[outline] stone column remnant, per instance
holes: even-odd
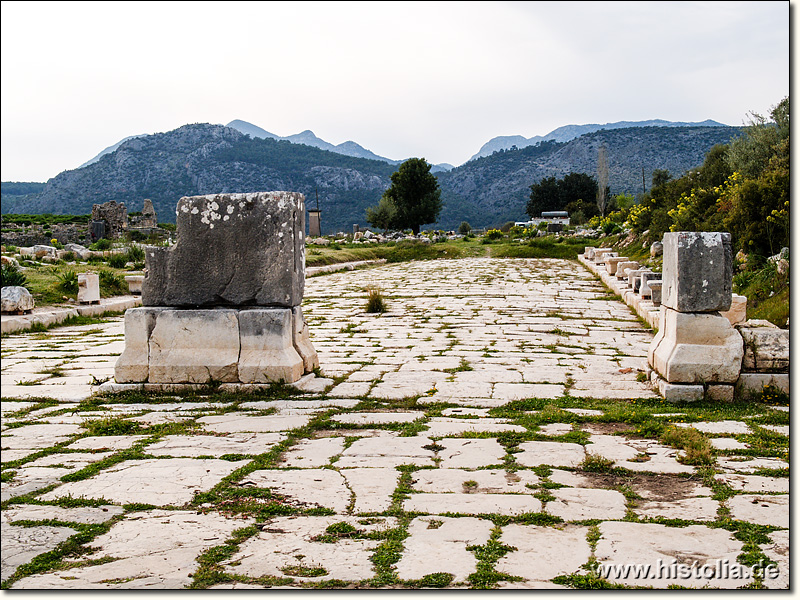
[[[171,248],[147,248],[146,267],[142,288],[143,307],[127,310],[125,317],[126,347],[114,371],[117,383],[192,384],[216,382],[243,383],[294,382],[320,365],[299,306],[303,298],[305,270],[305,211],[303,194],[288,192],[263,192],[243,194],[221,194],[182,198],[177,205],[177,241]]]
[[[713,232],[674,232],[665,234],[663,240],[663,267],[661,291],[661,326],[649,349],[647,360],[658,376],[657,383],[664,398],[680,400],[708,398],[733,400],[734,387],[740,375],[744,350],[741,336],[721,312],[731,308],[732,286],[732,258],[730,234]]]

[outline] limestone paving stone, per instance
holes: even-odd
[[[789,495],[763,495],[739,494],[728,499],[727,503],[732,519],[767,526],[788,528],[790,523],[790,510]]]
[[[195,493],[209,490],[231,472],[245,465],[249,461],[228,461],[216,459],[201,459],[172,458],[168,459],[146,459],[125,461],[112,466],[85,480],[66,483],[43,495],[40,499],[48,501],[68,496],[103,499],[120,504],[137,503],[151,504],[156,506],[181,505],[192,500]]]
[[[459,435],[469,432],[482,432],[497,433],[506,431],[523,432],[527,431],[523,426],[508,423],[503,419],[483,418],[473,419],[461,418],[435,417],[428,422],[428,428],[424,433],[431,437],[439,437]]]
[[[316,468],[328,465],[333,457],[339,455],[344,450],[345,442],[344,437],[328,437],[330,438],[310,439],[302,440],[282,455],[279,466],[283,467],[302,468]]]
[[[403,510],[410,512],[418,512],[434,514],[457,513],[474,515],[490,514],[515,515],[532,512],[541,512],[542,505],[539,500],[531,496],[520,494],[466,493],[419,493],[410,495],[403,503]]]
[[[453,518],[449,517],[423,517],[415,517],[408,526],[409,536],[403,541],[404,549],[402,555],[396,566],[397,577],[406,580],[417,580],[432,573],[445,572],[452,574],[456,583],[464,582],[477,568],[477,560],[474,554],[466,549],[470,546],[485,544],[489,539],[493,526],[491,521],[470,517]]]
[[[287,437],[283,434],[277,433],[231,433],[224,436],[194,435],[169,435],[143,449],[145,453],[154,456],[191,457],[209,456],[220,457],[227,454],[248,455],[264,454]]]
[[[401,465],[434,466],[434,452],[426,447],[432,445],[432,440],[426,436],[400,437],[382,434],[377,436],[358,439],[344,451],[336,464],[338,468],[359,467],[395,467]]]
[[[351,511],[356,514],[367,513],[379,513],[388,510],[391,506],[393,493],[397,487],[400,474],[395,468],[348,468],[340,470],[340,474],[345,478],[347,486],[355,496],[355,502]]]
[[[268,576],[285,577],[292,567],[321,567],[325,573],[316,577],[291,576],[299,581],[321,581],[332,579],[354,582],[373,578],[376,574],[370,556],[381,541],[366,539],[341,539],[331,544],[314,540],[325,534],[328,527],[337,523],[345,523],[365,533],[372,533],[394,528],[396,519],[383,517],[370,524],[361,523],[358,518],[337,516],[291,516],[272,518],[259,534],[245,541],[231,558],[222,563],[227,573],[256,577]]]
[[[556,498],[546,503],[545,511],[568,521],[578,521],[590,519],[623,519],[626,513],[625,498],[623,494],[614,490],[579,488],[559,488],[550,492]]]
[[[253,432],[274,432],[287,431],[306,426],[311,419],[309,415],[285,415],[255,416],[244,413],[229,413],[225,414],[201,417],[197,421],[206,431],[218,433]]]
[[[94,451],[99,450],[119,451],[128,449],[149,436],[144,435],[120,435],[116,436],[92,436],[81,438],[65,447],[71,450],[90,450]]]
[[[750,493],[789,493],[789,478],[784,478],[768,477],[753,475],[727,474],[719,474],[714,477],[718,481],[727,485],[736,491],[740,491]]]
[[[776,563],[777,577],[769,576],[764,577],[764,586],[770,589],[788,589],[790,582],[789,576],[790,570],[790,541],[789,530],[780,530],[767,534],[772,543],[761,546],[764,553],[768,558]]]
[[[789,463],[783,460],[774,458],[767,458],[751,457],[730,457],[724,458],[720,456],[717,460],[717,467],[728,472],[735,472],[748,473],[762,469],[789,469]]]
[[[390,423],[408,423],[425,418],[425,413],[418,411],[412,411],[410,412],[369,412],[349,413],[332,416],[331,420],[344,424],[355,425],[368,425],[372,424],[376,425]]]
[[[437,452],[437,456],[440,460],[440,468],[477,468],[501,463],[506,455],[506,449],[495,439],[476,439],[444,438],[436,442],[443,448]]]
[[[522,452],[515,454],[516,461],[523,466],[532,467],[541,465],[575,467],[581,464],[586,457],[586,453],[583,446],[579,444],[559,442],[547,442],[530,441],[519,444],[519,448]]]
[[[474,470],[441,468],[439,469],[423,469],[415,472],[412,476],[412,486],[415,491],[427,493],[460,493],[465,492],[477,494],[500,494],[504,493],[527,494],[533,494],[535,490],[528,486],[538,487],[540,480],[533,472],[522,470],[512,472],[496,469],[482,469]]]
[[[707,434],[715,435],[730,435],[749,434],[753,432],[746,423],[739,421],[724,420],[720,421],[703,422],[685,423],[676,423],[675,425],[681,427],[690,427]]]
[[[591,551],[587,538],[588,528],[583,526],[569,525],[557,528],[532,525],[511,524],[503,527],[500,543],[516,548],[499,559],[495,566],[496,570],[517,577],[521,577],[526,581],[548,581],[560,575],[566,575],[580,571],[582,565],[590,559]]]
[[[119,506],[109,505],[97,507],[85,507],[67,508],[51,505],[29,505],[19,504],[12,506],[3,513],[3,518],[9,522],[24,520],[31,521],[54,520],[87,524],[97,524],[106,522],[123,513],[124,509]]]
[[[100,563],[26,577],[13,584],[12,589],[180,589],[191,583],[191,576],[198,568],[197,557],[206,549],[223,544],[235,530],[252,524],[252,519],[240,518],[227,518],[213,513],[200,514],[195,511],[175,511],[154,510],[128,514],[108,531],[92,540],[91,547],[97,549],[87,557]],[[109,558],[116,558],[111,562],[102,562]]]
[[[687,498],[669,502],[658,502],[654,501],[641,503],[633,510],[641,517],[690,520],[695,521],[711,521],[716,520],[719,506],[718,502],[707,497]]]
[[[78,534],[77,530],[66,527],[53,527],[49,526],[25,527],[9,525],[3,521],[2,528],[2,560],[0,564],[0,577],[5,580],[12,576],[19,566],[26,564],[39,555],[52,550],[73,535]]]
[[[326,469],[277,470],[256,470],[245,477],[238,485],[245,487],[253,486],[272,490],[276,494],[286,498],[295,506],[318,506],[330,508],[339,513],[347,513],[351,500],[351,492],[347,487],[345,478],[337,471]]]
[[[743,546],[742,542],[735,540],[731,533],[723,529],[714,529],[699,525],[677,528],[656,524],[621,522],[601,522],[600,527],[601,538],[597,543],[595,555],[601,567],[636,565],[647,572],[633,570],[607,573],[606,579],[612,583],[647,586],[662,589],[672,585],[689,587],[734,588],[751,583],[751,578],[735,578],[724,569],[717,571],[717,564],[735,565]]]

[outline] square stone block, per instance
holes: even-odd
[[[606,270],[608,274],[612,275],[616,274],[618,264],[624,262],[629,262],[629,257],[623,257],[618,256],[614,257],[610,257],[605,260]]]
[[[238,320],[241,349],[238,362],[238,378],[243,383],[294,382],[300,379],[304,372],[303,360],[293,345],[294,318],[292,309],[284,308],[254,309],[240,311]]]
[[[142,291],[142,283],[144,279],[144,275],[129,275],[124,277],[129,287],[129,292],[133,295],[141,295]]]
[[[230,309],[204,310],[188,310],[164,309],[158,313],[155,326],[149,338],[149,383],[191,383],[238,382],[238,366],[240,347],[237,311]]]
[[[706,384],[711,383],[735,383],[739,377],[744,351],[741,335],[730,325],[728,320],[717,313],[681,313],[662,305],[662,326],[650,346],[648,353],[648,362],[668,383]]]
[[[165,309],[146,307],[138,307],[126,310],[124,318],[125,342],[125,348],[115,364],[115,379],[117,383],[136,383],[148,381],[149,373],[149,338],[154,328],[158,314]]]
[[[790,387],[789,374],[771,373],[741,373],[736,385],[736,394],[737,398],[747,400],[757,398],[766,387],[774,387],[783,392],[789,394]]]
[[[626,271],[630,269],[638,269],[640,264],[636,261],[622,261],[617,263],[616,276],[618,280],[627,280],[628,275]]]
[[[177,241],[172,248],[150,247],[146,250],[146,273],[142,289],[142,305],[196,308],[220,306],[253,306],[292,307],[300,305],[304,288],[305,254],[304,234],[305,222],[304,195],[292,192],[260,192],[243,194],[220,194],[182,198],[177,205]]]
[[[80,273],[78,276],[78,290],[77,299],[79,303],[85,304],[99,302],[100,300],[100,296],[99,275],[95,273]]]
[[[662,304],[676,311],[689,313],[726,311],[731,307],[733,270],[732,263],[731,236],[727,233],[711,232],[671,232],[664,235]]]
[[[729,310],[725,311],[721,311],[721,314],[727,318],[734,326],[744,323],[746,319],[747,298],[744,296],[736,294],[732,294],[731,306]]]
[[[743,367],[744,371],[767,372],[773,372],[777,371],[788,372],[789,368],[789,346],[790,338],[789,331],[773,327],[756,327],[740,326],[738,329],[744,341],[744,354]]]

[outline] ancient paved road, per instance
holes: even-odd
[[[762,580],[770,588],[788,584],[788,456],[759,455],[750,444],[757,435],[788,445],[788,425],[773,425],[783,413],[766,407],[743,410],[734,420],[662,404],[638,378],[652,334],[583,267],[569,261],[475,259],[402,264],[309,278],[303,307],[328,385],[325,394],[202,395],[185,397],[111,396],[81,403],[95,388],[89,384],[110,377],[123,344],[121,321],[7,338],[2,341],[3,450],[2,577],[13,588],[236,588],[319,585],[551,588],[582,581],[592,568],[631,564],[665,565],[657,577],[605,572],[608,583],[648,586],[737,587],[753,581],[736,560],[746,552],[777,564],[779,576]],[[643,428],[629,436],[631,424],[695,421],[716,447],[716,471],[679,463],[677,453]],[[381,287],[390,309],[379,316],[364,313],[368,285]],[[84,543],[84,554],[70,553],[69,539]],[[754,525],[761,528],[757,537],[734,534]],[[30,563],[39,554],[50,562]]]

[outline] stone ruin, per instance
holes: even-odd
[[[662,396],[669,400],[696,400],[704,398],[727,401],[757,393],[767,385],[772,385],[788,393],[789,333],[767,322],[755,321],[743,322],[746,299],[738,296],[735,307],[732,291],[733,260],[730,234],[714,232],[676,232],[664,234],[663,242],[663,270],[659,330],[648,351],[648,362],[654,373],[654,382]]]
[[[147,230],[156,228],[158,225],[157,216],[151,200],[146,198],[143,202],[143,208],[140,215],[131,215],[128,219],[128,225],[130,229],[142,229]]]
[[[184,384],[235,383],[248,384],[293,383],[319,366],[301,310],[305,276],[305,211],[303,194],[288,192],[261,192],[244,194],[223,194],[182,198],[177,205],[177,242],[170,248],[148,246],[142,292],[143,306],[125,311],[125,349],[115,366],[116,383]]]
[[[128,227],[128,218],[127,209],[124,203],[118,203],[115,201],[110,201],[105,203],[93,205],[91,219],[89,226],[92,241],[96,241],[102,238],[116,239],[126,232]]]

